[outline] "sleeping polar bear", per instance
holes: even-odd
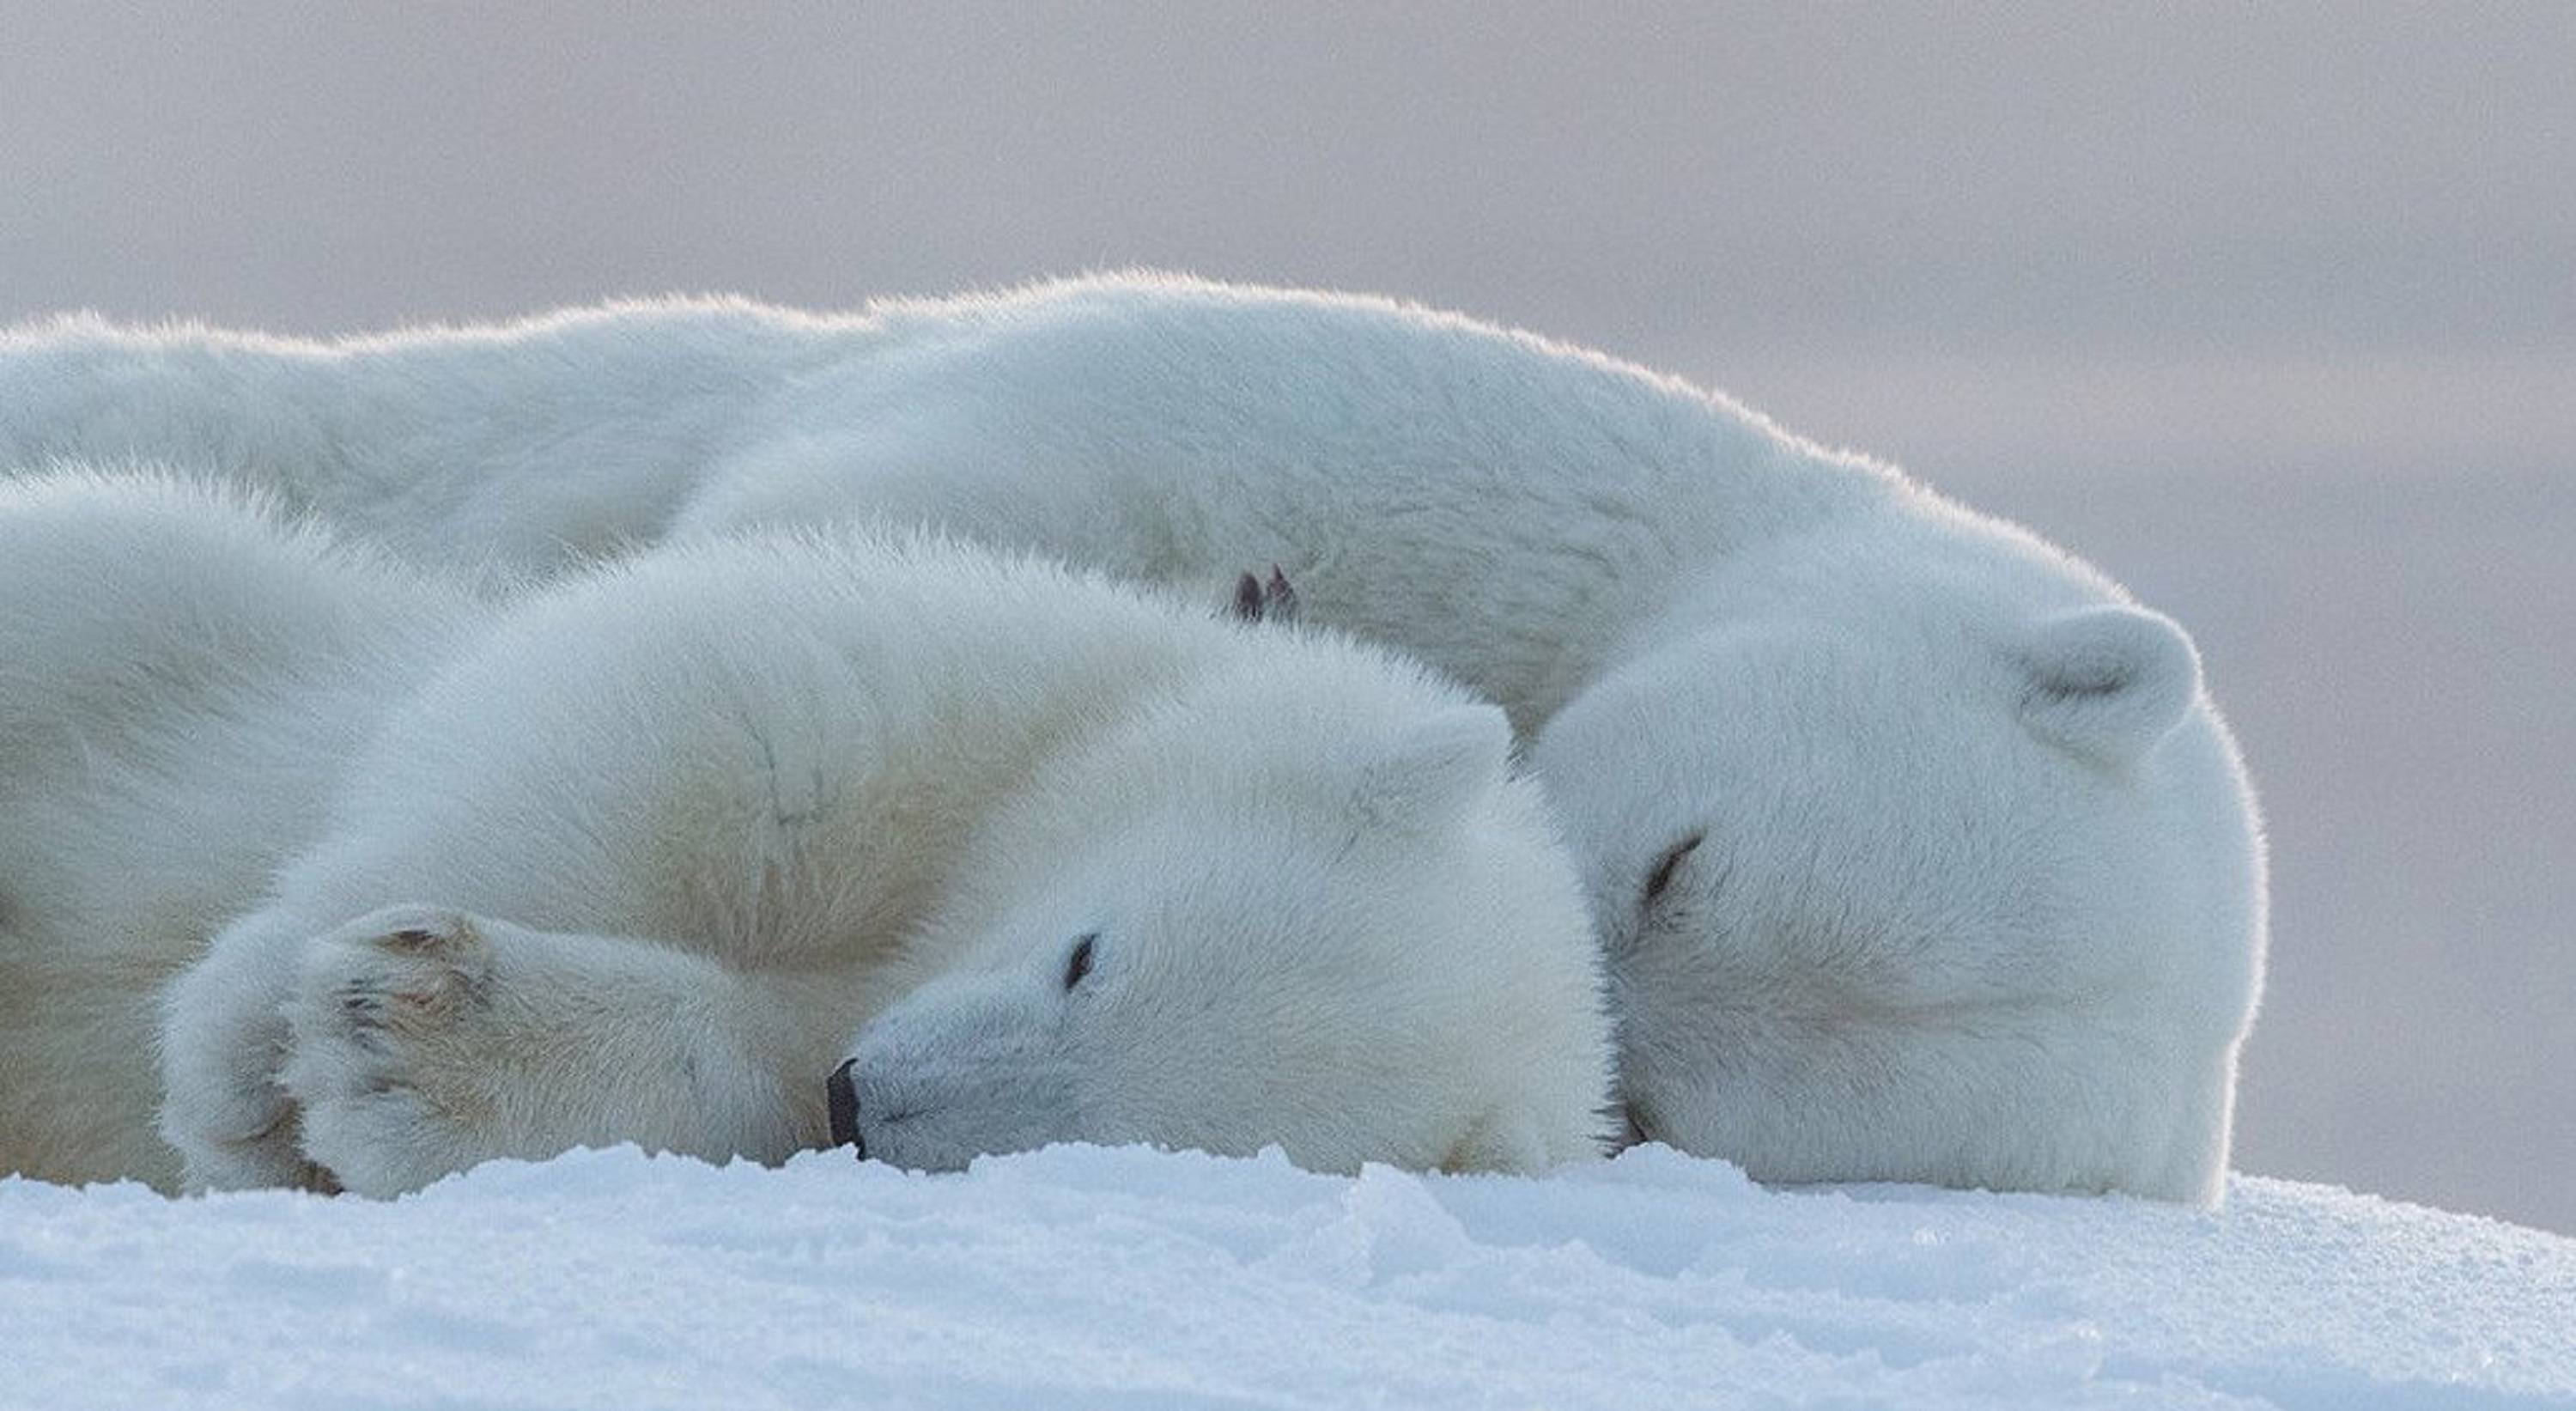
[[[0,1170],[207,1187],[332,1180],[365,1194],[404,1191],[483,1159],[625,1140],[683,1153],[778,1160],[840,1128],[871,1155],[926,1169],[1053,1141],[1150,1142],[1243,1154],[1274,1143],[1302,1164],[1531,1171],[1600,1151],[1612,1067],[1594,944],[1578,885],[1534,783],[1512,773],[1503,715],[1396,656],[1331,635],[1245,628],[1054,568],[930,545],[750,538],[648,556],[500,609],[183,485],[71,477],[0,484],[0,1047]]]
[[[1385,301],[1126,275],[825,319],[731,302],[639,305],[323,346],[189,330],[134,332],[76,320],[0,338],[0,464],[85,456],[163,459],[258,485],[423,561],[545,572],[634,543],[854,518],[916,525],[1207,594],[1276,563],[1295,585],[1304,617],[1402,647],[1505,706],[1567,819],[1605,947],[1620,1035],[1620,1087],[1637,1130],[1774,1180],[1880,1179],[2214,1200],[2227,1157],[2237,1057],[2253,1016],[2266,942],[2263,867],[2251,794],[2185,634],[2080,562],[1859,459],[1820,451],[1721,398],[1588,352]]]

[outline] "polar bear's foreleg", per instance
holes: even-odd
[[[302,1153],[353,1192],[390,1196],[494,1157],[544,1158],[577,1146],[625,1142],[717,1160],[736,1155],[774,1162],[823,1138],[824,1061],[802,1062],[812,1044],[775,987],[701,957],[645,940],[533,930],[452,911],[402,906],[372,914],[313,940],[303,955],[285,1011],[291,1039],[280,1085],[301,1108]]]

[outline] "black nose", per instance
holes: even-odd
[[[860,1158],[864,1160],[865,1150],[858,1126],[859,1104],[852,1072],[857,1060],[853,1058],[845,1061],[829,1075],[826,1084],[830,1132],[834,1146],[852,1146]]]

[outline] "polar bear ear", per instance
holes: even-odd
[[[2143,757],[2179,724],[2200,692],[2200,670],[2196,651],[2181,627],[2159,614],[2129,606],[2101,606],[2057,615],[2037,623],[2018,656],[2028,675],[2020,712],[2027,726],[2044,739],[2110,763],[2125,764]]]
[[[1386,742],[1365,762],[1351,802],[1366,823],[1423,825],[1448,820],[1497,783],[1508,770],[1511,737],[1509,723],[1501,710],[1488,704],[1450,709],[1410,727]]]

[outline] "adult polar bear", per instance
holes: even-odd
[[[823,319],[731,302],[639,305],[321,346],[190,330],[126,331],[78,320],[21,331],[0,347],[0,459],[132,457],[217,467],[430,562],[544,571],[632,543],[768,524],[882,516],[1215,594],[1241,570],[1285,566],[1307,617],[1402,646],[1505,705],[1566,816],[1606,944],[1621,1033],[1621,1087],[1639,1130],[1775,1180],[1885,1179],[2214,1199],[2226,1161],[2236,1060],[2258,993],[2265,940],[2262,864],[2250,792],[2183,632],[2068,556],[1860,459],[1820,451],[1723,399],[1588,352],[1384,301],[1124,275]]]
[[[617,1141],[774,1161],[847,1128],[876,1156],[927,1169],[1056,1140],[1151,1141],[1245,1154],[1274,1142],[1303,1164],[1530,1171],[1600,1152],[1613,1068],[1597,956],[1579,885],[1536,783],[1512,772],[1504,717],[1408,660],[1332,634],[1249,629],[1048,566],[947,549],[751,539],[654,554],[503,609],[272,524],[203,489],[75,476],[0,485],[0,994],[0,1172],[173,1180],[154,1132],[154,1001],[172,971],[160,1044],[162,1125],[196,1186],[301,1180],[307,1157],[356,1191],[391,1194],[484,1159]]]

